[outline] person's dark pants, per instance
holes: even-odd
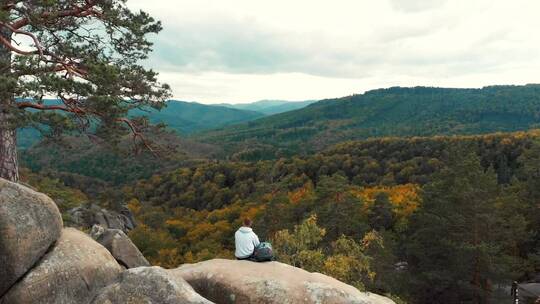
[[[253,254],[249,256],[244,258],[240,258],[236,257],[237,260],[242,260],[255,261],[254,255]]]

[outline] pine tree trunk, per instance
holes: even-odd
[[[17,151],[16,140],[16,130],[10,127],[9,114],[3,112],[3,109],[0,113],[0,177],[8,180],[17,182],[19,180],[18,167]],[[8,102],[6,101],[2,101],[2,106]]]
[[[16,182],[19,180],[18,167],[16,136],[16,131],[12,119],[12,109],[14,106],[14,95],[8,84],[0,88],[0,177]],[[7,83],[11,72],[11,51],[4,46],[0,44],[0,81]],[[0,32],[0,34],[9,41],[11,40],[11,33],[4,30]]]

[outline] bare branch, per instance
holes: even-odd
[[[44,57],[43,47],[42,46],[37,37],[33,34],[29,32],[20,30],[2,22],[0,22],[0,26],[2,26],[8,29],[12,32],[18,34],[25,35],[29,37],[33,40],[34,44],[37,49],[37,51],[28,52],[23,51],[19,49],[16,49],[6,38],[2,37],[1,42],[9,48],[16,52],[17,53],[24,55],[29,55],[36,54],[36,52],[42,57]]]
[[[118,118],[117,121],[125,123],[130,129],[133,135],[133,139],[136,140],[137,138],[140,139],[143,144],[155,157],[159,158],[159,156],[157,152],[151,147],[150,143],[146,138],[138,129],[133,123],[132,121],[126,118]]]

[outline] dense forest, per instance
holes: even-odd
[[[62,173],[70,175],[74,174],[112,184],[117,185],[143,178],[147,178],[155,173],[170,170],[179,167],[201,162],[205,162],[219,151],[218,147],[185,139],[177,136],[175,132],[157,128],[152,130],[151,134],[146,136],[152,136],[152,145],[156,153],[152,154],[143,147],[137,146],[133,141],[131,136],[124,136],[116,138],[114,142],[108,142],[90,137],[76,136],[63,136],[59,138],[47,138],[31,148],[21,151],[20,158],[24,166],[34,171],[53,171],[57,174]]]
[[[196,138],[211,143],[216,143],[226,148],[226,154],[237,160],[253,160],[270,159],[318,151],[345,140],[353,140],[385,136],[417,136],[482,134],[502,131],[509,132],[538,127],[540,122],[540,85],[527,85],[525,86],[495,86],[478,89],[454,89],[423,87],[407,88],[398,87],[369,91],[363,94],[321,101],[304,108],[201,134]]]
[[[90,202],[98,202],[109,209],[126,202],[140,224],[129,235],[152,263],[166,267],[218,257],[232,257],[235,231],[244,217],[255,219],[254,228],[261,238],[273,242],[279,260],[313,271],[326,273],[360,288],[392,296],[398,302],[423,303],[448,303],[504,299],[502,288],[514,280],[525,280],[540,270],[540,236],[536,228],[540,222],[539,208],[540,131],[516,133],[445,137],[385,138],[346,142],[332,146],[316,154],[253,162],[206,160],[186,157],[184,162],[161,167],[158,171],[147,170],[144,176],[129,173],[123,181],[120,173],[107,178],[104,168],[121,168],[127,166],[99,158],[100,153],[87,154],[88,164],[76,163],[61,155],[45,166],[38,166],[41,153],[22,158],[31,170],[24,171],[24,180],[61,201],[63,209]],[[73,173],[79,167],[88,169]]]

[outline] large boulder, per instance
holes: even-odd
[[[212,304],[212,303],[196,293],[190,285],[180,277],[171,275],[170,272],[160,267],[140,267],[127,270],[122,274],[119,281],[104,288],[94,300],[92,304],[136,304],[140,303],[173,304]]]
[[[55,203],[47,196],[15,183],[0,178],[0,297],[39,260],[60,236],[63,225],[61,215]]]
[[[61,236],[54,248],[43,257],[39,263],[18,282],[0,299],[0,304],[35,303],[50,304],[70,304],[75,303],[82,304],[89,303],[97,291],[117,280],[123,269],[106,249],[85,234],[73,228],[67,228],[62,231]]]
[[[371,293],[361,292],[355,288],[330,277],[317,273],[310,273],[298,268],[277,262],[257,263],[246,261],[216,259],[195,264],[187,264],[171,271],[176,275],[180,276],[190,283],[197,292],[207,299],[220,304],[231,303],[240,304],[245,303],[258,304],[281,303],[279,304],[294,303],[356,304],[390,304],[395,302],[387,298]]]
[[[82,206],[71,209],[67,212],[69,220],[66,224],[67,226],[85,229],[89,229],[95,225],[99,225],[107,229],[119,229],[127,233],[129,231],[135,228],[136,224],[132,213],[127,207],[123,207],[119,212],[104,209],[95,204],[91,204],[86,206]]]
[[[150,264],[139,250],[133,243],[129,237],[121,230],[117,229],[106,229],[98,225],[94,225],[91,232],[92,239],[94,239],[106,248],[120,264],[129,269],[144,266],[150,266]]]

